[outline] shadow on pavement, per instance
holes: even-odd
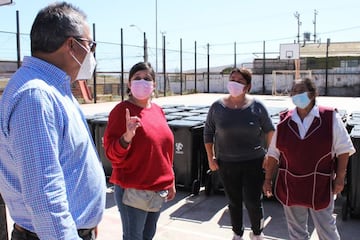
[[[225,200],[224,196],[204,197],[198,195],[194,196],[188,198],[185,204],[183,205],[174,212],[170,214],[171,219],[186,220],[200,222],[210,221],[217,213],[227,205],[226,198]]]

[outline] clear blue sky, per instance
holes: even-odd
[[[360,0],[331,1],[327,0],[304,0],[300,1],[278,0],[273,1],[259,0],[246,1],[242,0],[193,0],[157,0],[157,18],[156,17],[156,0],[110,0],[104,1],[72,0],[71,3],[79,7],[87,13],[89,23],[96,25],[96,39],[99,43],[97,51],[98,65],[98,70],[120,70],[120,46],[120,29],[123,28],[125,45],[142,46],[143,36],[140,32],[146,32],[149,48],[149,59],[155,67],[156,48],[155,33],[157,19],[158,39],[158,60],[159,72],[162,68],[162,54],[160,50],[162,46],[162,33],[166,35],[167,61],[167,70],[179,69],[179,46],[181,37],[183,46],[183,70],[194,68],[194,46],[196,40],[198,56],[198,68],[206,67],[207,51],[206,45],[210,44],[210,65],[214,66],[230,64],[234,64],[234,43],[236,41],[237,63],[250,62],[256,56],[260,57],[263,50],[263,41],[265,41],[265,51],[269,53],[268,57],[277,57],[280,43],[292,43],[297,40],[298,23],[294,12],[300,13],[300,38],[303,39],[303,32],[310,32],[312,42],[314,31],[314,10],[317,10],[316,21],[316,30],[317,40],[325,44],[327,37],[333,42],[360,41]],[[16,32],[15,22],[16,10],[20,11],[20,30],[22,34],[22,55],[28,55],[30,43],[28,37],[32,23],[39,9],[54,1],[42,0],[31,1],[27,0],[13,0],[16,4],[0,7],[0,59],[16,59],[15,48],[15,37],[3,32]],[[136,62],[141,60],[142,51],[141,47],[126,47],[125,68],[129,67]]]

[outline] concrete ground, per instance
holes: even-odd
[[[232,233],[229,215],[227,208],[227,200],[225,194],[212,194],[209,196],[205,195],[204,187],[201,187],[199,195],[193,195],[188,191],[178,190],[177,196],[173,201],[167,202],[164,206],[158,223],[158,227],[155,240],[209,240],[232,239]],[[265,239],[288,239],[287,234],[286,223],[281,206],[276,200],[264,200],[265,227],[264,231]],[[99,231],[98,240],[104,240],[122,239],[122,233],[120,216],[113,198],[113,188],[109,183],[107,195],[107,202],[104,217],[99,226]],[[337,224],[341,237],[346,240],[359,239],[360,233],[359,220],[354,218],[349,217],[344,221],[342,215],[342,205],[345,201],[345,197],[339,197],[336,202],[336,206],[334,214],[337,219]],[[154,99],[153,101],[163,106],[172,104],[195,105],[201,105],[208,106],[224,94],[191,94],[193,95],[175,96]],[[349,114],[355,111],[360,111],[360,98],[332,97],[318,97],[317,100],[319,104],[336,107],[341,110],[345,110]],[[293,107],[289,97],[279,96],[267,96],[256,95],[255,97],[263,101],[266,106],[271,107]],[[92,115],[96,113],[107,113],[119,102],[106,102],[108,103],[86,104],[81,106],[86,115]],[[250,226],[245,209],[244,220],[245,230],[244,239],[249,239]],[[318,239],[312,224],[310,223],[309,229],[312,240]],[[10,235],[12,228],[12,221],[8,214],[8,227]]]
[[[158,229],[155,238],[155,240],[231,240],[233,235],[231,228],[229,213],[227,207],[227,199],[225,195],[220,193],[206,196],[202,188],[199,195],[193,195],[188,192],[182,191],[178,191],[177,196],[174,200],[169,202],[164,205],[158,224]],[[277,240],[288,239],[286,223],[281,205],[275,199],[265,199],[264,203],[265,227],[264,231],[265,239],[270,239]],[[99,227],[99,240],[112,239],[122,239],[121,222],[120,217],[113,199],[113,194],[109,188],[107,209],[104,218]],[[351,240],[359,239],[360,233],[359,225],[360,221],[359,219],[348,218],[346,221],[342,220],[341,211],[341,206],[344,199],[337,199],[334,215],[337,219],[337,225],[342,239]],[[244,224],[245,228],[244,239],[249,239],[250,227],[250,223],[244,208]],[[318,238],[311,221],[310,220],[309,230],[311,234],[311,240],[317,240]]]

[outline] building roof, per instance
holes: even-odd
[[[329,57],[346,56],[360,56],[360,42],[330,42],[328,49],[328,55]],[[321,58],[326,57],[326,53],[327,43],[325,42],[323,43],[306,43],[305,45],[301,45],[300,48],[300,57],[314,57]]]

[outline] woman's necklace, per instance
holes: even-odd
[[[246,99],[245,97],[239,101],[234,100],[236,101],[232,100],[234,99],[230,99],[231,104],[233,107],[233,108],[237,109],[245,105],[246,103]]]

